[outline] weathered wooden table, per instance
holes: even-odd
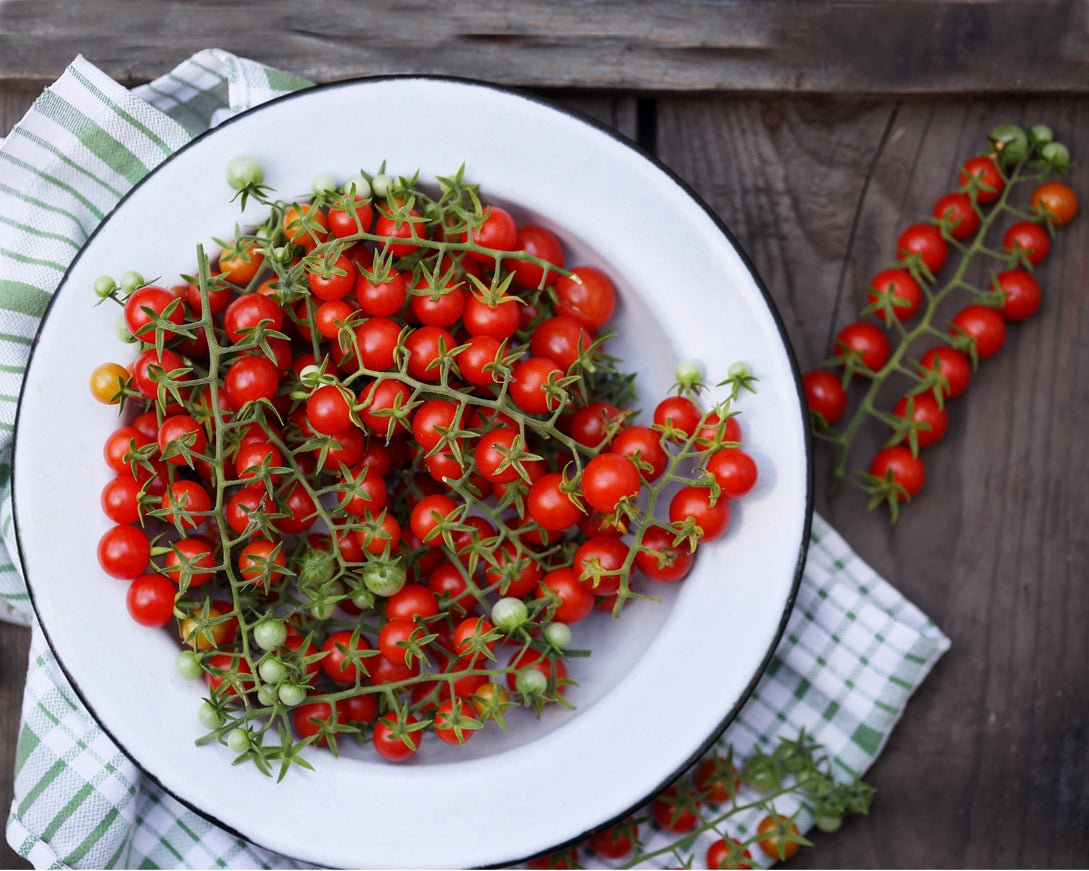
[[[956,165],[984,147],[986,132],[1000,122],[1047,123],[1082,162],[1089,150],[1089,22],[1085,3],[1028,0],[875,2],[553,2],[533,0],[405,6],[389,2],[225,3],[12,0],[0,5],[0,130],[6,131],[77,52],[128,84],[156,77],[196,50],[214,45],[319,80],[392,72],[448,73],[533,89],[598,117],[639,142],[689,183],[721,216],[753,259],[782,314],[803,369],[825,357],[835,333],[863,304],[861,288],[892,258],[900,229],[926,216],[939,196],[956,183]],[[1039,315],[1012,329],[1003,352],[980,365],[967,394],[954,402],[947,437],[926,453],[929,480],[894,527],[857,492],[824,493],[826,458],[819,457],[817,506],[859,553],[943,628],[954,645],[915,697],[868,779],[879,791],[869,818],[855,818],[793,862],[799,867],[1085,866],[1089,851],[1089,583],[1089,215],[1064,229],[1038,275],[1045,292]],[[5,624],[0,627],[0,806],[9,807],[28,632]],[[27,867],[4,844],[0,865]],[[1075,168],[1074,189],[1089,196],[1087,179]]]

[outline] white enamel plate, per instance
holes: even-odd
[[[312,863],[342,867],[461,867],[510,864],[568,843],[625,815],[669,782],[707,749],[744,702],[775,648],[801,577],[812,507],[809,445],[798,371],[774,306],[742,253],[714,215],[671,173],[608,129],[535,98],[475,82],[427,77],[392,77],[337,83],[276,100],[230,120],[172,156],[130,193],[100,227],[72,265],[44,321],[25,382],[15,444],[15,509],[21,556],[38,618],[74,688],[105,730],[141,768],[180,801],[263,847]],[[508,733],[490,725],[461,750],[428,740],[411,763],[382,762],[367,746],[347,748],[338,759],[318,747],[308,754],[315,771],[295,768],[278,784],[218,745],[196,746],[204,685],[175,675],[176,642],[164,631],[136,626],[125,609],[125,585],[98,570],[95,546],[109,524],[99,508],[99,493],[111,474],[102,458],[102,442],[118,421],[112,411],[91,400],[86,381],[93,366],[132,355],[115,337],[116,305],[94,306],[94,278],[133,269],[168,283],[193,271],[196,246],[229,237],[240,217],[223,177],[227,159],[242,154],[257,156],[280,197],[303,197],[318,172],[343,178],[387,164],[391,173],[429,179],[454,173],[462,164],[486,201],[508,206],[519,219],[550,226],[566,244],[567,265],[596,264],[612,275],[620,296],[610,351],[636,372],[645,415],[670,388],[677,361],[696,358],[715,382],[737,361],[747,362],[760,382],[737,403],[745,443],[760,465],[759,486],[735,507],[728,534],[702,549],[695,570],[683,583],[653,589],[662,602],[635,602],[618,622],[603,614],[574,626],[574,645],[594,654],[572,664],[571,709],[510,718]]]

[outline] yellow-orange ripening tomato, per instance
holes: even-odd
[[[1047,181],[1039,185],[1035,190],[1031,198],[1031,205],[1054,225],[1065,225],[1075,217],[1078,207],[1078,198],[1070,186],[1062,182],[1056,181]]]
[[[250,239],[243,239],[237,241],[221,252],[218,260],[220,272],[225,279],[236,285],[245,285],[263,268],[264,256],[257,249],[257,241]]]
[[[95,367],[90,377],[89,386],[92,397],[97,401],[104,404],[118,404],[122,397],[121,390],[130,377],[129,371],[120,364],[109,362]]]

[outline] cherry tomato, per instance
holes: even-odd
[[[903,397],[894,405],[893,414],[904,419],[908,418],[910,408],[910,416],[915,423],[926,425],[915,430],[918,446],[927,447],[939,441],[945,433],[948,425],[948,414],[944,406],[939,404],[936,398],[931,393],[922,393]]]
[[[134,621],[141,625],[149,627],[161,627],[170,622],[173,617],[173,613],[176,588],[170,580],[158,574],[143,574],[131,581],[126,596],[127,608]]]
[[[972,366],[969,358],[954,348],[947,346],[936,346],[925,353],[920,360],[920,365],[925,372],[932,372],[936,368],[945,385],[939,388],[944,398],[953,398],[964,392],[971,378]]]
[[[223,314],[223,325],[229,339],[237,345],[250,341],[254,330],[262,325],[266,332],[282,330],[284,323],[284,311],[271,297],[259,294],[247,294],[238,297],[227,306]]]
[[[534,521],[546,530],[555,531],[565,530],[576,524],[585,512],[564,487],[564,477],[562,473],[548,473],[539,478],[531,485],[527,498],[527,511]]]
[[[702,797],[709,801],[716,803],[723,803],[729,801],[735,795],[741,784],[740,778],[735,767],[727,768],[726,762],[715,753],[703,759],[697,766],[694,775],[694,785]]]
[[[558,238],[546,228],[535,225],[523,225],[518,228],[515,245],[512,250],[530,255],[560,268],[564,266],[564,256],[562,246]],[[551,286],[556,282],[559,273],[553,269],[547,269],[531,261],[518,259],[504,259],[504,265],[514,274],[514,281],[520,286],[527,289]]]
[[[755,867],[750,863],[752,859],[750,851],[741,847],[740,843],[732,839],[728,840],[720,838],[712,843],[707,849],[706,858],[706,867],[710,869],[751,869]]]
[[[463,378],[469,383],[475,386],[489,386],[497,381],[495,369],[485,368],[497,364],[502,346],[501,340],[485,335],[476,335],[469,337],[456,357],[457,366]]]
[[[358,273],[353,263],[342,252],[332,264],[320,263],[308,273],[307,277],[309,289],[314,296],[322,300],[340,300],[354,290]]]
[[[904,321],[913,316],[921,305],[922,293],[918,283],[907,269],[893,268],[880,272],[870,283],[868,294],[868,302],[872,305],[883,301],[892,307],[891,315],[887,310],[879,309],[875,311],[888,325],[894,320]]]
[[[92,397],[100,403],[115,405],[120,403],[122,398],[122,391],[129,379],[131,373],[123,366],[116,363],[103,363],[93,369],[89,382],[89,386]]]
[[[116,524],[121,525],[137,524],[141,516],[140,498],[141,486],[134,478],[128,475],[119,475],[108,482],[101,491],[100,504],[106,516]]]
[[[405,213],[385,213],[380,209],[375,223],[374,234],[386,238],[380,245],[385,248],[395,257],[407,256],[418,249],[420,240],[428,239],[426,220],[414,209],[410,209]]]
[[[171,549],[164,559],[164,570],[174,583],[180,586],[184,578],[188,578],[187,587],[202,586],[213,579],[218,562],[213,544],[207,539],[201,536],[191,536],[177,540],[171,545]]]
[[[264,263],[264,256],[258,248],[256,239],[244,238],[237,240],[221,252],[218,259],[219,272],[222,278],[236,285],[247,285],[261,270]]]
[[[346,724],[347,718],[340,710],[327,702],[309,702],[298,706],[292,713],[293,721],[296,731],[302,739],[313,738],[316,744],[320,745],[327,744],[328,737],[337,735],[340,727]]]
[[[976,233],[981,223],[981,218],[969,195],[963,192],[952,192],[939,199],[934,208],[933,213],[934,218],[938,220],[952,238],[962,241],[967,239]]]
[[[373,222],[373,209],[368,198],[354,197],[350,200],[344,196],[342,204],[335,205],[329,209],[327,216],[327,225],[329,230],[339,238],[358,235],[369,232]]]
[[[553,621],[568,624],[580,621],[592,611],[595,598],[594,592],[580,582],[574,570],[565,566],[545,573],[539,580],[537,598],[542,598],[548,595],[558,597],[559,601],[551,617]]]
[[[723,496],[728,499],[738,499],[748,494],[756,484],[758,476],[757,466],[751,455],[740,448],[727,448],[715,452],[705,461],[704,466],[708,472],[712,474],[721,489]]]
[[[276,365],[263,356],[242,356],[230,364],[224,379],[224,388],[228,399],[234,411],[240,410],[248,403],[263,400],[272,400],[276,395],[280,382],[280,376]]]
[[[150,285],[139,288],[128,297],[124,306],[124,318],[126,327],[133,336],[150,344],[155,342],[156,327],[154,319],[179,327],[185,320],[185,309],[174,294],[162,287]],[[160,326],[163,337],[166,341],[176,335],[174,330],[164,326]]]
[[[531,414],[545,414],[555,410],[560,400],[547,390],[563,373],[560,368],[553,360],[543,357],[528,357],[515,364],[508,390],[511,397],[520,409]]]
[[[513,337],[520,325],[520,304],[517,300],[509,298],[494,303],[484,300],[477,292],[466,294],[461,319],[462,325],[470,336],[486,335],[501,341]]]
[[[634,558],[634,565],[643,575],[654,581],[669,583],[677,582],[687,576],[694,564],[694,555],[686,542],[679,546],[673,545],[674,533],[660,526],[650,526],[644,532],[640,545],[647,550],[638,550]]]
[[[890,344],[887,336],[881,328],[867,322],[858,321],[848,324],[840,330],[836,337],[835,346],[837,355],[851,359],[862,366],[864,374],[875,374],[884,367],[890,357]]]
[[[480,246],[502,252],[511,251],[517,243],[517,226],[511,214],[504,209],[494,206],[484,208],[482,223],[471,231],[472,242]],[[486,263],[495,260],[492,256],[483,252],[469,250],[467,255],[476,261]]]
[[[995,162],[989,155],[978,155],[967,160],[961,170],[959,178],[961,185],[970,189],[974,186],[977,202],[985,204],[990,203],[998,199],[1005,187],[1005,178]]]
[[[288,240],[305,248],[311,250],[328,238],[328,223],[325,213],[312,204],[304,203],[290,205],[284,212],[282,222],[282,227]]]
[[[694,435],[703,417],[702,413],[692,400],[687,397],[678,395],[666,397],[655,406],[653,417],[654,425],[667,431],[676,431],[676,437],[686,437]]]
[[[306,413],[309,424],[316,432],[328,435],[337,435],[352,426],[351,411],[351,401],[345,394],[345,389],[335,385],[328,384],[317,387],[307,400]]]
[[[939,228],[932,224],[915,224],[906,228],[901,234],[897,242],[898,257],[903,260],[916,256],[923,263],[931,275],[937,275],[948,257],[948,245]]]
[[[1037,210],[1042,219],[1054,226],[1061,226],[1070,222],[1077,215],[1078,203],[1077,196],[1069,185],[1060,181],[1050,180],[1041,183],[1034,191],[1030,201],[1033,208]]]
[[[1051,243],[1051,239],[1047,230],[1040,224],[1028,221],[1020,221],[1011,225],[1003,235],[1003,245],[1010,253],[1011,258],[1021,265],[1025,261],[1032,265],[1037,265],[1044,261],[1049,254]]]
[[[1006,319],[1012,321],[1022,321],[1033,315],[1039,308],[1042,296],[1039,283],[1032,274],[1022,269],[1011,269],[1002,272],[995,276],[995,290],[1003,295],[1004,300],[999,310]]]
[[[610,451],[631,458],[636,464],[643,479],[649,483],[656,481],[666,472],[670,461],[669,455],[662,445],[660,433],[648,426],[632,425],[618,432],[610,444]]]
[[[691,517],[700,533],[700,543],[710,542],[719,538],[726,532],[731,514],[728,500],[723,497],[712,500],[710,488],[699,486],[686,486],[677,491],[669,502],[669,519],[671,523],[682,523]]]
[[[757,826],[757,835],[761,838],[758,842],[761,850],[772,859],[785,860],[791,858],[798,850],[800,846],[799,841],[793,839],[801,837],[796,825],[780,813],[777,820],[771,816],[764,817]]]
[[[287,563],[282,543],[261,539],[246,544],[239,553],[238,560],[239,575],[242,579],[259,587],[266,588],[282,576]]]
[[[638,468],[626,455],[609,452],[603,452],[592,458],[584,468],[580,484],[581,491],[588,504],[596,510],[604,514],[614,513],[622,500],[633,500],[638,494],[642,484]]]
[[[144,573],[150,560],[150,544],[147,536],[139,527],[128,525],[117,525],[108,530],[100,539],[98,546],[98,557],[99,563],[104,572],[112,577],[124,580],[133,580]]]
[[[634,823],[628,822],[594,834],[588,840],[589,846],[601,856],[611,859],[620,859],[632,851],[633,847],[632,836],[637,836],[638,828]]]
[[[608,596],[615,593],[620,589],[622,580],[622,569],[629,552],[629,546],[619,538],[611,536],[596,536],[581,544],[576,552],[573,563],[573,568],[584,587],[598,596]]]
[[[593,333],[599,330],[610,320],[614,312],[616,303],[616,293],[612,282],[604,272],[593,267],[579,266],[572,270],[572,276],[560,276],[554,284],[557,296],[556,309],[558,314],[571,317]]]
[[[827,370],[811,370],[803,375],[803,386],[809,411],[821,417],[826,424],[832,425],[841,417],[847,406],[847,395],[839,377]]]
[[[684,833],[690,831],[700,821],[698,803],[691,796],[687,802],[682,799],[676,786],[670,786],[661,792],[651,803],[651,813],[658,825],[668,831],[675,833]]]
[[[954,336],[966,336],[972,340],[976,355],[981,359],[991,357],[1001,349],[1006,339],[1007,331],[1006,322],[999,311],[988,306],[978,305],[969,305],[955,314],[952,320],[953,327],[952,332]]]
[[[578,360],[580,355],[587,352],[592,342],[590,334],[580,322],[567,316],[558,315],[543,321],[534,329],[530,342],[530,351],[534,356],[547,358],[553,360],[567,373]]]
[[[909,500],[918,494],[925,482],[926,475],[924,462],[907,447],[898,445],[880,450],[871,463],[869,473],[882,480],[888,481],[897,486],[896,497],[899,501]]]
[[[164,460],[175,465],[193,465],[191,454],[203,454],[207,447],[207,440],[204,430],[194,418],[184,413],[165,418],[157,433],[157,442]]]

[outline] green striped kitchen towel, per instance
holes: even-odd
[[[79,57],[0,144],[0,540],[0,616],[33,626],[7,841],[36,867],[282,868],[299,864],[241,840],[173,800],[126,759],[87,713],[66,681],[34,621],[15,550],[10,493],[10,444],[21,380],[40,317],[75,253],[114,204],[164,157],[224,118],[309,82],[213,48],[197,54],[157,81],[128,91]],[[801,729],[823,746],[843,779],[864,772],[878,755],[913,692],[950,644],[940,629],[862,561],[821,517],[817,517],[797,604],[775,659],[749,702],[721,740],[743,756],[756,747],[772,749],[780,736],[795,738]],[[702,865],[709,835],[664,858],[664,864]],[[756,812],[735,827],[740,837],[752,834]],[[579,857],[586,867],[607,864],[587,849]],[[650,830],[651,848],[667,843],[665,834]],[[798,820],[803,831],[813,823],[803,808]]]

